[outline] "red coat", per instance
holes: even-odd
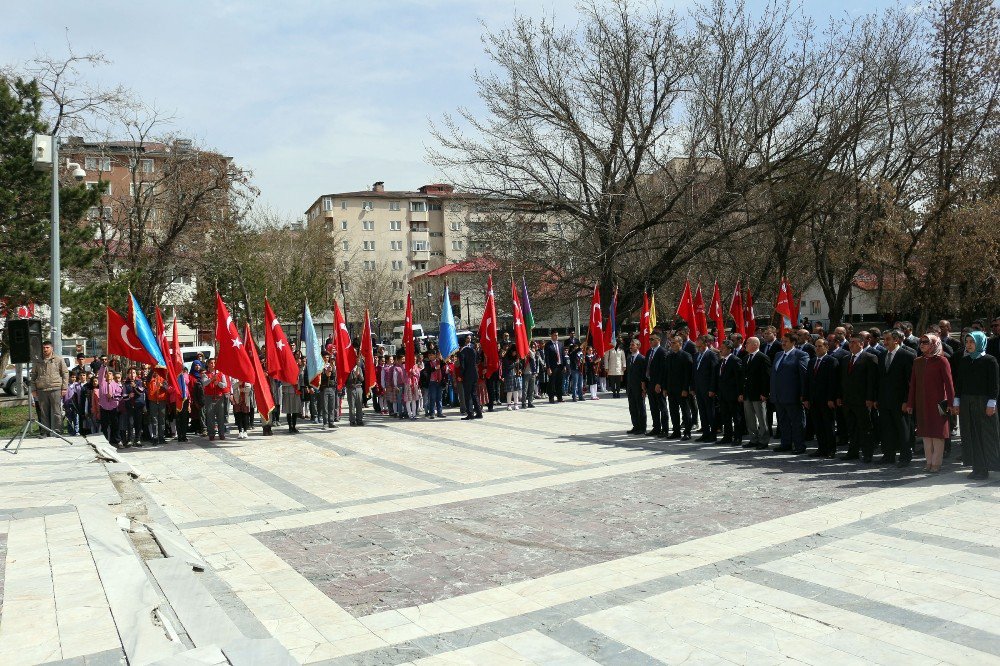
[[[916,436],[921,437],[944,439],[950,438],[950,430],[948,416],[939,414],[938,404],[946,400],[948,408],[952,405],[955,394],[949,360],[942,355],[933,357],[920,356],[915,360],[910,380],[909,396],[907,405],[913,409],[916,421]]]

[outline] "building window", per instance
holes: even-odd
[[[154,159],[140,159],[139,162],[140,169],[142,173],[154,173]]]
[[[399,211],[400,209],[400,202],[398,201],[390,201],[389,204],[389,210],[392,211]]]
[[[371,241],[363,241],[363,250],[368,251],[375,251],[375,241],[373,240]]]
[[[403,281],[399,280],[393,280],[392,283],[392,289],[396,291],[402,291],[404,287],[404,285]]]
[[[410,231],[422,232],[426,232],[428,229],[426,222],[413,222],[410,226]]]
[[[348,228],[348,221],[346,220],[342,220],[341,225],[342,230],[347,230]]]
[[[449,206],[449,212],[458,213],[462,212],[462,205],[458,203],[450,203]]]
[[[363,266],[364,270],[369,271],[375,271],[375,260],[367,260],[363,262]]]
[[[464,245],[463,241],[459,240],[453,240],[452,243],[452,249],[455,250],[459,250],[463,249],[463,245]]]
[[[92,207],[88,209],[88,219],[93,220],[100,218],[106,220],[111,220],[112,210],[110,206],[106,206],[104,207]]]
[[[85,164],[84,168],[87,170],[108,171],[112,169],[110,157],[85,157]]]
[[[440,232],[432,232],[434,231],[428,233],[431,238],[438,237],[442,237],[444,233]]]
[[[401,229],[401,221],[396,220],[398,221],[390,221],[389,224],[389,230],[392,231],[400,231]]]
[[[401,271],[403,268],[403,261],[399,260],[393,260],[391,266],[392,264],[392,270],[397,271]]]
[[[432,211],[441,211],[442,209],[442,204],[438,203],[430,203],[429,206],[429,210]]]
[[[333,210],[333,201],[331,197],[323,197],[322,202],[322,210],[325,212]]]
[[[413,262],[412,266],[414,270],[426,270],[427,266],[427,261],[421,261],[419,262]]]
[[[341,208],[342,210],[346,210],[347,208],[347,202],[348,201],[345,200],[341,201]]]
[[[401,251],[403,248],[403,242],[394,240],[395,241],[390,241],[390,250],[395,251]]]
[[[412,241],[412,249],[414,252],[423,251],[428,251],[428,241]]]
[[[342,249],[345,251],[349,250],[349,241],[347,240],[343,240],[342,243]]]
[[[440,251],[431,251],[430,254],[430,256],[443,256],[444,253]]]
[[[811,300],[809,303],[810,315],[818,315],[822,314],[822,310],[821,301],[817,300]]]
[[[343,263],[343,270],[347,271],[350,267],[350,263],[348,260],[344,260]]]
[[[101,194],[110,196],[112,194],[111,185],[110,181],[88,181],[86,184],[86,189],[90,190],[97,189],[101,192]],[[100,187],[98,186],[100,183]]]
[[[363,201],[362,208],[365,211],[369,211],[373,210],[373,203],[370,201]]]
[[[457,221],[453,221],[450,226],[451,231],[460,231],[462,228],[462,223]]]
[[[404,300],[400,299],[395,299],[393,305],[394,310],[400,311],[404,310],[405,306]]]
[[[363,220],[363,230],[368,231],[373,231],[374,229],[374,221],[372,220]]]
[[[426,203],[422,201],[410,201],[410,212],[426,212]]]

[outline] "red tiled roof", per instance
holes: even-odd
[[[411,282],[420,279],[444,276],[453,273],[483,273],[493,271],[497,269],[497,265],[494,261],[484,257],[476,257],[469,260],[453,264],[448,264],[411,278]]]

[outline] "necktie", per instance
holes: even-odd
[[[785,354],[782,352],[776,357],[775,368],[776,369],[780,368],[781,365],[784,359]]]
[[[853,373],[853,368],[855,364],[856,357],[854,356],[853,355],[849,364],[849,373]]]
[[[814,365],[814,376],[818,375],[818,370],[820,369],[820,365],[823,359],[823,357],[817,357],[817,358]]]
[[[887,373],[891,365],[894,357],[895,351],[894,349],[893,351],[889,352],[887,356],[886,369]]]

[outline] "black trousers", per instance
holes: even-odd
[[[562,402],[563,396],[563,370],[561,366],[557,367],[551,368],[552,372],[548,377],[548,390],[549,402],[553,402],[557,399]]]
[[[116,410],[110,410],[101,408],[101,431],[109,442],[113,445],[120,443],[119,430],[119,412]]]
[[[692,417],[689,402],[689,396],[682,396],[679,394],[669,395],[669,410],[672,429],[674,433],[683,432],[684,435],[690,435],[692,424]]]
[[[769,434],[772,438],[774,434],[774,416],[776,412],[774,404],[769,400],[766,405],[766,422]]]
[[[477,386],[477,382],[462,381],[462,385],[464,393],[466,412],[466,416],[470,416],[482,417],[482,408],[479,401]]]
[[[183,440],[187,437],[190,416],[187,403],[185,401],[183,408],[177,411],[175,421],[178,440]]]
[[[715,398],[707,396],[707,392],[696,392],[696,396],[701,422],[702,428],[706,437],[711,437],[715,435],[716,429],[716,419]]]
[[[621,389],[621,381],[622,377],[619,375],[608,375],[607,380],[608,390],[612,393],[615,398],[619,397]]]
[[[740,427],[743,422],[742,413],[742,405],[736,400],[725,400],[720,397],[718,416],[723,438],[735,441],[742,438]]]
[[[851,456],[859,454],[865,457],[872,457],[874,450],[874,441],[872,437],[871,422],[869,411],[864,402],[844,402],[844,409],[847,420],[849,435],[849,442],[848,455]]]
[[[652,424],[652,430],[656,432],[662,432],[667,424],[665,423],[667,411],[664,393],[657,393],[653,390],[647,390],[647,396]]]
[[[901,404],[880,404],[881,409],[879,423],[882,451],[884,455],[891,456],[898,454],[900,462],[908,462],[912,459],[913,439],[913,429],[909,416],[903,412]]]
[[[627,390],[627,396],[631,421],[634,430],[638,431],[645,432],[647,422],[645,401],[643,397],[641,388],[637,388],[633,390]]]
[[[835,421],[835,410],[825,403],[811,403],[809,412],[814,426],[818,452],[823,455],[833,455],[838,447],[834,429]]]
[[[488,407],[491,412],[495,404],[501,402],[500,397],[500,380],[495,378],[488,378],[486,381],[486,385],[488,397]]]

